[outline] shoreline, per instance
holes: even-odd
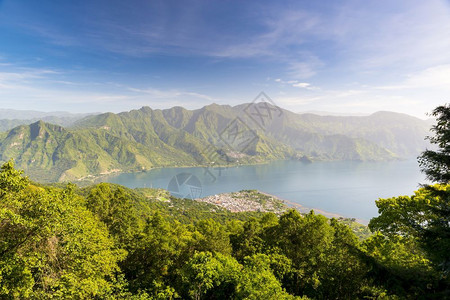
[[[328,218],[350,218],[352,217],[347,217],[339,214],[326,211],[323,210],[318,208],[308,207],[305,206],[299,203],[294,202],[290,200],[280,198],[280,197],[267,193],[260,191],[258,191],[259,193],[278,199],[291,208],[295,208],[296,209],[302,213],[308,213],[312,210],[316,213],[320,214]],[[356,222],[368,226],[366,225],[370,222],[368,221],[363,219],[355,218],[354,218]]]
[[[106,178],[106,177],[124,174],[139,173],[144,173],[159,169],[170,168],[174,169],[177,168],[183,169],[188,168],[222,168],[226,167],[228,168],[244,166],[249,166],[266,165],[274,162],[281,161],[298,161],[303,163],[308,164],[319,162],[380,162],[376,160],[369,160],[365,161],[357,160],[311,160],[307,162],[301,160],[297,158],[287,158],[285,159],[278,159],[260,162],[248,163],[228,164],[206,165],[193,165],[171,166],[156,166],[149,169],[135,170],[129,170],[125,171],[121,170],[116,172],[108,171],[98,174],[93,175],[91,174],[78,178],[76,178],[69,182],[84,183],[82,182],[95,184],[98,183],[101,178]],[[396,159],[384,160],[380,160],[385,162],[396,161],[404,161],[409,160],[406,158],[394,158]],[[56,182],[61,183],[67,182],[69,181],[58,181]],[[119,170],[118,168],[113,170]]]
[[[113,177],[123,174],[143,174],[148,173],[154,170],[169,169],[179,169],[181,172],[183,169],[190,168],[197,169],[208,168],[212,169],[225,167],[226,168],[235,168],[251,166],[263,166],[278,162],[300,161],[296,159],[279,159],[281,160],[276,160],[247,164],[239,163],[241,164],[211,165],[205,165],[193,166],[187,165],[171,167],[172,166],[162,166],[154,167],[150,169],[134,171],[116,171],[105,174],[101,174],[80,180],[74,182],[81,186],[85,186],[102,182],[108,182],[107,179]],[[366,225],[369,223],[370,219],[364,219],[351,216],[347,216],[340,213],[325,210],[315,207],[307,206],[300,204],[301,199],[297,199],[299,202],[289,199],[284,199],[274,195],[257,190],[261,193],[282,200],[289,208],[294,208],[303,213],[306,213],[313,209],[317,213],[325,216],[329,218],[349,218],[354,219],[359,223]],[[237,192],[241,189],[238,189],[232,192]],[[323,161],[315,161],[319,163]]]
[[[294,209],[303,214],[309,213],[312,209],[316,213],[324,216],[328,218],[345,219],[352,219],[353,221],[367,226],[368,222],[364,220],[345,216],[335,213],[328,212],[320,209],[307,207],[295,202],[277,197],[277,196],[257,190],[242,190],[234,192],[228,192],[210,195],[203,197],[191,199],[191,200],[199,202],[204,202],[221,207],[231,212],[249,212],[253,211],[262,212],[272,212],[279,215],[289,209]]]
[[[255,163],[246,163],[219,165],[220,164],[214,165],[195,165],[173,166],[161,166],[153,167],[149,169],[137,170],[122,171],[112,172],[106,173],[106,172],[94,175],[90,174],[73,180],[73,182],[83,182],[99,183],[97,180],[108,177],[118,175],[124,174],[139,173],[146,173],[154,170],[167,168],[176,169],[181,168],[179,169],[194,168],[222,168],[226,167],[228,168],[244,166],[250,166],[263,165],[271,163],[278,161],[288,161],[292,159],[280,159],[278,160],[272,160],[263,162]],[[60,182],[65,182],[64,180]]]

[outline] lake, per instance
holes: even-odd
[[[314,208],[348,217],[353,217],[361,220],[365,223],[377,214],[375,199],[404,195],[411,195],[418,187],[418,183],[424,183],[425,176],[420,172],[417,160],[407,160],[405,161],[377,162],[350,162],[346,161],[305,163],[298,161],[278,161],[262,165],[241,166],[225,168],[168,168],[156,169],[146,172],[117,174],[101,179],[107,182],[116,183],[132,188],[141,187],[148,187],[169,189],[175,196],[196,197],[203,197],[220,193],[238,191],[244,189],[255,189],[304,206],[310,208]]]

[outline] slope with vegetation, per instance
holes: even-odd
[[[441,235],[446,231],[433,231],[444,240],[437,239],[439,248],[433,248],[402,216],[418,217],[420,222],[426,222],[433,212],[427,209],[442,207],[443,202],[424,189],[419,190],[414,198],[404,197],[378,200],[381,216],[372,220],[370,227],[378,232],[360,240],[345,223],[352,225],[351,220],[328,219],[313,212],[303,215],[294,210],[288,210],[279,216],[273,213],[249,212],[234,213],[212,204],[171,197],[167,191],[152,189],[128,189],[118,185],[102,183],[83,188],[70,184],[66,185],[44,186],[31,182],[14,169],[11,161],[2,166],[0,173],[0,298],[34,299],[39,298],[116,299],[354,299],[358,298],[379,299],[444,298],[448,296],[448,239]],[[250,196],[249,200],[260,202],[268,201],[264,197],[260,199],[255,191],[242,191]],[[404,214],[410,209],[425,212],[421,214]],[[447,195],[448,186],[435,187]]]
[[[29,125],[22,125],[0,134],[0,161],[6,162],[11,158],[32,178],[43,182],[76,180],[113,172],[125,172],[147,170],[153,167],[239,164],[258,163],[281,159],[328,160],[387,160],[416,155],[427,146],[423,141],[429,123],[406,115],[382,112],[366,117],[326,117],[308,114],[298,115],[283,109],[278,116],[265,119],[264,128],[258,127],[254,120],[244,113],[247,105],[232,106],[212,104],[197,110],[189,110],[179,107],[163,110],[153,110],[148,107],[117,114],[110,113],[88,116],[80,120],[68,122],[71,126],[63,127],[39,121]],[[226,137],[231,124],[237,124],[236,131],[247,133],[249,140],[240,142],[246,147],[239,148],[240,143],[232,144]]]

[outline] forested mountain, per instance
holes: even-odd
[[[377,200],[377,204],[383,213],[369,224],[370,229],[382,231],[370,235],[367,229],[349,220],[328,219],[313,212],[302,214],[295,210],[278,211],[278,214],[257,212],[231,212],[213,204],[172,197],[167,191],[151,189],[129,189],[118,185],[103,183],[80,188],[73,184],[49,186],[31,182],[9,162],[0,167],[0,298],[7,299],[223,299],[449,299],[448,259],[448,242],[442,238],[447,232],[433,231],[433,242],[441,247],[424,248],[423,240],[414,234],[416,219],[428,224],[436,217],[427,207],[415,203],[427,203],[436,211],[448,197],[450,190],[449,185],[435,185],[443,195],[437,197],[422,187],[413,198],[405,196]],[[267,203],[267,196],[253,191],[241,191],[239,196],[258,203]],[[367,232],[358,238],[353,232]],[[410,214],[410,209],[417,210],[422,214]]]
[[[88,176],[124,171],[139,171],[161,166],[189,166],[211,164],[259,163],[277,159],[338,160],[387,160],[417,156],[427,145],[424,139],[430,126],[429,122],[406,115],[382,111],[366,117],[334,117],[309,114],[297,114],[269,105],[261,106],[245,104],[234,106],[212,104],[196,110],[189,110],[179,107],[162,110],[147,107],[117,114],[109,113],[88,116],[77,121],[73,115],[53,122],[71,125],[63,127],[40,121],[27,125],[22,125],[0,134],[0,161],[6,161],[11,158],[32,177],[42,181],[73,180]],[[248,110],[255,107],[256,112]]]
[[[430,122],[426,121],[404,114],[389,112],[379,112],[371,115],[362,117],[357,117],[319,116],[311,114],[304,114],[299,116],[299,121],[305,125],[309,124],[313,130],[325,134],[342,134],[351,137],[364,139],[372,142],[392,152],[401,157],[416,157],[428,144],[424,141],[424,137],[429,134]]]
[[[136,170],[148,169],[156,165],[172,165],[176,163],[194,164],[193,159],[183,152],[168,146],[161,142],[155,141],[152,148],[148,148],[141,144],[119,135],[114,135],[105,130],[85,130],[69,131],[59,126],[40,121],[29,125],[19,126],[8,132],[0,144],[0,149],[3,158],[10,157],[15,158],[19,165],[23,167],[32,178],[38,178],[42,181],[66,180],[94,174],[113,172],[118,168],[122,170]]]

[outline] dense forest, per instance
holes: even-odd
[[[419,160],[428,177],[438,183],[422,187],[412,195],[376,200],[380,215],[372,219],[369,226],[374,234],[360,240],[347,225],[314,213],[302,214],[293,209],[279,215],[272,213],[233,213],[215,208],[209,204],[171,197],[158,190],[147,189],[133,190],[116,185],[103,183],[82,188],[72,184],[48,186],[32,182],[14,167],[13,160],[3,164],[0,173],[0,298],[11,299],[33,298],[120,299],[445,299],[450,297],[449,286],[450,257],[449,212],[450,187],[447,183],[448,169],[450,109],[445,107],[434,110],[438,121],[434,128],[436,135],[431,141],[439,146],[440,151],[426,151]]]

